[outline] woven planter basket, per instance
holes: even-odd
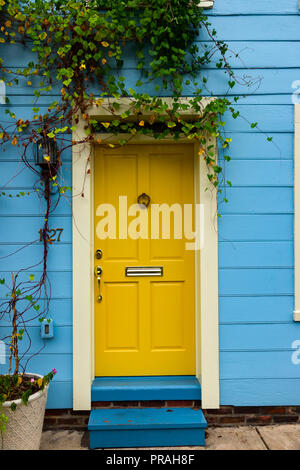
[[[3,450],[39,450],[42,431],[46,404],[48,390],[49,384],[41,391],[39,391],[29,397],[27,407],[20,399],[11,401],[7,401],[3,403],[1,410],[8,418],[8,422],[6,425],[6,432],[4,433]],[[42,378],[43,376],[31,373],[27,373],[26,376]],[[17,407],[15,411],[10,410],[10,406],[12,402],[16,403]],[[0,440],[0,450],[1,448],[1,438]]]

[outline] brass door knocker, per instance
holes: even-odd
[[[142,193],[142,194],[138,196],[137,201],[139,205],[143,205],[147,208],[149,206],[150,202],[150,196],[145,193]]]

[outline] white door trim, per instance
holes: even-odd
[[[300,322],[300,220],[299,216],[300,210],[300,104],[295,104],[294,109],[294,290],[295,302],[293,316],[293,320],[296,322]]]
[[[94,377],[94,295],[93,291],[94,275],[93,200],[93,147],[88,144],[73,145],[73,183],[72,187],[73,195],[73,410],[91,410],[91,384]],[[200,256],[196,251],[196,334],[197,376],[202,386],[202,408],[219,408],[219,329],[218,306],[218,242],[217,219],[217,203],[215,191],[205,190],[208,185],[206,164],[198,154],[198,144],[194,142],[195,152],[195,201],[204,205],[204,241]],[[106,119],[110,112],[105,110],[111,101],[107,100],[101,107],[94,106],[89,110],[88,114],[98,119]],[[74,140],[81,141],[85,139],[85,122],[81,118],[74,133]],[[148,137],[138,136],[130,143],[163,143]],[[121,107],[120,114],[133,102],[126,99],[121,100]],[[180,143],[192,143],[187,139],[179,139]],[[163,141],[177,145],[173,139]],[[99,137],[106,138],[110,137],[106,134]],[[116,137],[110,136],[112,142]],[[190,112],[183,113],[190,116]]]

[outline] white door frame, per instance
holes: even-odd
[[[93,146],[88,144],[80,144],[73,147],[73,182],[72,186],[73,196],[73,410],[91,410],[91,384],[94,378],[94,225],[93,176]],[[218,241],[217,218],[217,202],[216,193],[212,190],[206,190],[208,184],[206,162],[198,155],[198,143],[183,138],[178,140],[179,143],[194,143],[195,157],[195,202],[202,204],[203,209],[202,213],[204,221],[203,245],[201,251],[195,252],[195,274],[196,336],[196,375],[201,384],[202,394],[202,408],[219,408],[219,327],[218,304]],[[89,109],[88,114],[95,119],[104,120],[111,114],[108,108],[112,102],[107,99],[105,103],[99,107],[95,105]],[[132,144],[177,143],[172,139],[156,140],[147,136],[138,136],[131,140]],[[86,137],[84,126],[86,122],[81,118],[74,133],[74,140],[83,141]],[[121,105],[120,114],[130,106],[131,100],[126,98],[118,100]],[[111,135],[104,134],[98,136],[104,141],[114,142],[117,138]],[[193,117],[193,113],[186,111],[182,114]]]

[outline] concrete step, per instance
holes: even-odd
[[[188,445],[201,446],[205,446],[205,431],[207,424],[201,409],[185,408],[142,408],[138,409],[134,408],[129,408],[125,409],[97,409],[91,411],[88,427],[90,439],[90,449],[103,448],[146,447],[161,447],[184,446]]]

